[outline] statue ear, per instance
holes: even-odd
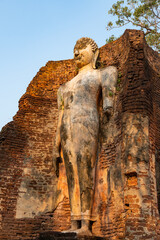
[[[92,66],[94,70],[96,67],[96,63],[99,53],[99,49],[97,49],[94,54],[94,55],[92,62]]]

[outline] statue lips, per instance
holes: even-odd
[[[78,68],[82,67],[83,61],[83,59],[81,55],[78,55],[78,56],[74,58],[77,66]]]
[[[80,62],[82,57],[79,55],[78,56],[74,58],[76,62]]]

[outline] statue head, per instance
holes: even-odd
[[[74,58],[78,68],[81,68],[91,63],[93,68],[95,69],[96,67],[96,62],[99,54],[99,50],[97,44],[90,38],[84,37],[80,39],[76,42],[76,44],[74,48]]]

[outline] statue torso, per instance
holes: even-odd
[[[100,90],[100,74],[98,70],[93,70],[85,73],[81,73],[79,74],[70,81],[63,85],[61,88],[62,97],[64,102],[64,111],[66,115],[67,111],[71,112],[69,114],[73,116],[73,117],[84,116],[88,117],[91,113],[96,111],[97,114],[98,101]]]
[[[96,149],[96,145],[99,129],[99,124],[98,101],[101,88],[100,74],[99,70],[88,71],[86,74],[79,74],[74,78],[60,87],[61,94],[63,101],[63,113],[61,131],[61,133],[63,148],[66,143],[71,147],[74,142],[74,149],[79,152],[79,146],[85,145],[85,146],[89,144],[91,149]],[[67,137],[64,137],[64,132]],[[67,138],[69,140],[63,140]],[[69,139],[72,139],[71,143]],[[78,146],[78,151],[77,149]]]

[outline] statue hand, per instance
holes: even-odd
[[[59,177],[59,165],[62,161],[62,159],[60,155],[59,151],[55,151],[53,155],[53,167],[55,171],[57,177]]]
[[[114,108],[110,107],[106,109],[102,112],[107,116],[108,119],[108,121],[113,114],[113,109]]]

